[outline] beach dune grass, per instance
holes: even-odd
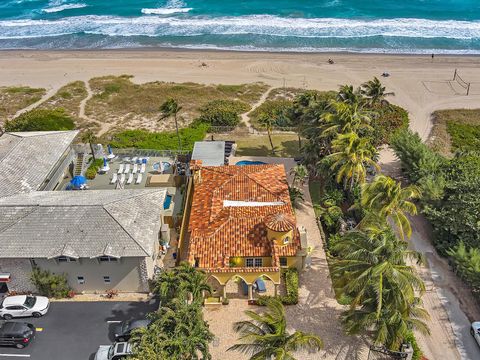
[[[33,88],[25,86],[13,86],[9,87],[0,87],[0,123],[11,117],[16,114],[16,112],[38,101],[46,94],[46,90],[42,88]]]
[[[200,109],[207,103],[213,100],[239,100],[250,105],[256,102],[267,89],[267,85],[260,83],[237,85],[209,85],[193,83],[170,83],[157,81],[141,84],[135,84],[129,74],[119,76],[106,76],[91,79],[89,83],[94,95],[86,104],[86,115],[90,118],[100,122],[115,123],[126,129],[141,128],[151,130],[174,130],[173,119],[167,118],[159,121],[159,107],[169,97],[174,98],[183,109],[179,115],[179,122],[182,127],[189,125],[192,121],[200,115]]]
[[[59,89],[53,96],[49,98],[38,107],[40,109],[46,109],[51,110],[59,108],[63,108],[64,112],[74,119],[77,125],[77,127],[82,128],[85,121],[79,118],[80,102],[88,96],[85,84],[83,81],[75,81],[70,83],[69,83]]]
[[[478,149],[479,142],[478,138],[480,131],[480,109],[452,109],[450,110],[442,110],[433,112],[434,126],[431,133],[431,139],[430,144],[433,149],[449,157],[452,152],[458,149]]]

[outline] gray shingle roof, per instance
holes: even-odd
[[[202,166],[219,166],[224,165],[225,157],[225,141],[199,141],[195,142],[192,154],[192,160],[202,160]]]
[[[47,132],[18,132],[6,133],[0,137],[0,197],[37,190],[72,142],[79,131],[51,131]]]
[[[62,255],[76,257],[95,257],[106,255],[118,257],[133,256],[152,256],[160,228],[160,218],[166,193],[165,189],[146,189],[144,190],[99,190],[77,191],[44,191],[16,195],[0,199],[0,258],[16,258],[20,257],[31,258],[50,258]]]

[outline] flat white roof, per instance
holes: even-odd
[[[225,151],[225,141],[202,141],[200,142],[195,142],[192,155],[192,160],[201,160],[203,166],[220,166],[224,165]]]

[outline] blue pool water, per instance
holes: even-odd
[[[212,48],[252,50],[305,51],[340,51],[413,53],[480,53],[480,0],[278,0],[274,1],[256,0],[225,1],[220,0],[0,0],[0,48],[40,48],[44,49],[157,47]]]
[[[259,161],[253,161],[243,160],[238,162],[234,165],[241,165],[239,166],[248,165],[262,165],[267,163]]]
[[[164,210],[169,209],[172,201],[172,195],[166,195],[165,200],[163,206],[163,208]]]

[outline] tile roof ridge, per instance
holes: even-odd
[[[110,211],[103,206],[102,207],[107,214],[118,224],[121,228],[133,241],[135,243],[140,247],[140,249],[144,251],[144,253],[148,256],[150,256],[149,252],[129,233],[125,228],[110,212]]]
[[[8,229],[12,227],[35,211],[37,211],[38,206],[33,206],[29,207],[25,206],[15,206],[18,207],[27,208],[30,210],[25,213],[25,214],[21,216],[10,224],[2,228],[0,228],[0,234],[4,232]]]

